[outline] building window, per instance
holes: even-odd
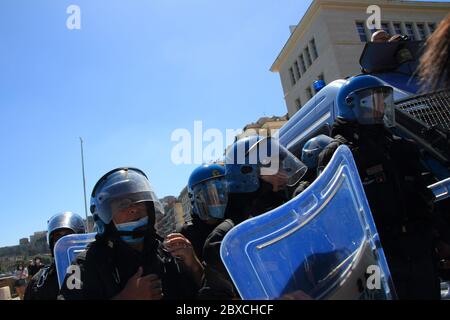
[[[426,38],[426,33],[424,24],[417,24],[417,28],[418,34],[420,38],[419,40],[425,40]]]
[[[389,24],[385,22],[380,24],[382,25],[381,26],[382,30],[383,30],[389,34],[391,33],[389,28]]]
[[[415,39],[416,41],[414,32],[413,28],[413,24],[411,23],[405,23],[405,25],[406,33],[409,38],[409,40],[414,41]]]
[[[428,27],[430,31],[430,33],[433,33],[434,32],[436,28],[436,24],[434,23],[428,23]]]
[[[305,61],[302,53],[299,57],[300,59],[300,64],[302,72],[303,73],[307,72],[306,71],[306,66]]]
[[[363,22],[356,22],[356,26],[357,32],[359,36],[361,42],[367,42],[367,36],[365,31],[364,24]]]
[[[311,66],[312,62],[312,61],[309,49],[307,46],[304,50],[307,66],[307,67]]]
[[[313,60],[316,60],[318,57],[318,53],[317,48],[315,43],[315,39],[313,38],[314,39],[310,40],[311,51]]]
[[[308,100],[312,98],[313,96],[312,90],[311,87],[307,87],[305,91],[306,91],[306,95]]]
[[[400,35],[402,34],[401,24],[399,23],[393,23],[394,33]]]
[[[295,61],[294,66],[294,70],[296,74],[297,78],[298,79],[302,78],[301,77],[300,69],[299,68],[298,61]]]
[[[291,84],[293,87],[296,83],[296,82],[294,74],[293,68],[290,68],[289,71],[290,72]]]

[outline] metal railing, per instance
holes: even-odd
[[[401,131],[405,133],[416,141],[420,146],[426,150],[438,160],[448,166],[450,163],[450,89],[446,89],[426,94],[413,96],[405,99],[399,100],[395,102],[395,126]]]
[[[408,114],[415,119],[430,127],[436,127],[439,129],[446,131],[450,131],[450,89],[442,90],[432,93],[416,96],[401,100],[396,102],[396,107],[400,110]]]

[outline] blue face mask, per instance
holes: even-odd
[[[145,217],[139,220],[115,225],[118,232],[132,232],[137,229],[143,227],[145,227],[148,223],[148,217]],[[139,243],[143,241],[144,237],[135,238],[134,239],[132,235],[128,235],[124,236],[121,236],[121,239],[127,243]]]

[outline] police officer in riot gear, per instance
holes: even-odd
[[[422,165],[415,145],[411,142],[394,135],[385,127],[385,123],[392,122],[393,112],[393,89],[389,87],[373,76],[361,75],[352,78],[341,88],[337,98],[339,116],[333,126],[332,133],[334,140],[319,154],[319,166],[324,167],[340,144],[347,144],[351,149],[362,181],[387,259],[399,299],[440,299],[439,281],[436,271],[432,225],[432,205],[433,195],[426,187],[423,174],[426,170]]]
[[[316,176],[324,169],[323,167],[319,168],[318,165],[318,158],[323,149],[331,143],[333,139],[326,135],[322,134],[312,138],[306,142],[302,149],[301,161],[307,166],[309,171],[316,171]]]
[[[54,261],[50,266],[46,266],[40,269],[33,277],[27,287],[24,298],[26,300],[56,300],[59,293],[59,287],[56,267]],[[48,222],[47,235],[47,239],[52,256],[54,256],[54,246],[59,239],[70,234],[78,234],[86,232],[84,221],[79,215],[71,212],[62,212],[51,217]]]
[[[302,178],[294,192],[292,197],[294,198],[305,190],[316,178],[321,172],[324,168],[318,168],[318,159],[319,155],[323,150],[327,146],[334,140],[330,137],[322,134],[312,138],[305,143],[302,149],[301,161],[306,165],[308,169],[304,177]]]
[[[156,233],[154,226],[156,214],[163,214],[162,207],[146,176],[141,170],[133,168],[118,168],[107,173],[96,183],[91,196],[91,209],[98,232],[95,241],[90,244],[86,252],[79,255],[74,263],[79,269],[80,279],[72,280],[68,274],[60,290],[65,299],[111,299],[128,300],[191,299],[195,297],[201,281],[202,266],[195,254],[189,241],[179,236],[168,236],[164,241]]]
[[[272,137],[251,136],[236,142],[230,147],[226,155],[226,171],[230,201],[234,196],[247,198],[249,204],[249,209],[247,213],[253,216],[269,211],[279,206],[290,199],[293,192],[307,171],[307,167],[297,158],[283,146],[279,143],[277,139]],[[239,214],[238,218],[243,216]]]
[[[227,219],[228,193],[228,184],[225,177],[225,169],[223,164],[219,163],[212,163],[210,164],[204,164],[194,170],[190,176],[188,183],[189,194],[191,201],[194,215],[192,224],[184,226],[181,232],[193,244],[194,248],[204,265],[204,271],[202,287],[199,293],[199,299],[205,300],[214,299],[230,299],[236,296],[233,286],[224,269],[217,270],[217,265],[221,266],[221,261],[220,256],[211,257],[210,252],[220,249],[220,243],[211,243],[211,237],[215,238],[222,228],[228,229],[232,227],[232,221]],[[208,263],[204,262],[204,256],[205,251],[208,256]],[[206,251],[204,248],[207,242]],[[221,227],[217,228],[219,224]]]
[[[217,226],[206,239],[203,251],[203,255],[205,266],[205,280],[200,294],[203,299],[234,299],[239,297],[220,258],[220,245],[227,232],[242,221],[274,209],[290,199],[290,193],[294,190],[306,171],[306,166],[285,148],[279,144],[275,138],[256,136],[252,136],[237,141],[227,150],[225,167],[228,192],[228,202],[225,214],[226,219]]]
[[[179,232],[191,242],[198,258],[202,261],[204,243],[207,237],[220,222],[224,220],[226,207],[228,200],[228,193],[224,165],[219,163],[204,164],[195,169],[191,174],[188,181],[188,190],[192,205],[193,219],[192,223],[184,225]]]

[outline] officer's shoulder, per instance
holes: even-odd
[[[105,261],[109,251],[108,248],[108,242],[101,240],[95,240],[88,245],[87,249],[79,253],[76,258],[75,261],[76,264],[83,265],[91,263],[95,264],[99,261]]]
[[[227,219],[223,221],[218,225],[217,225],[215,229],[210,233],[205,242],[205,244],[209,244],[212,242],[221,241],[225,234],[235,226],[235,224],[232,219]]]
[[[220,233],[225,233],[229,231],[229,230],[235,226],[235,224],[233,220],[231,219],[226,219],[220,223],[214,230],[216,230]]]

